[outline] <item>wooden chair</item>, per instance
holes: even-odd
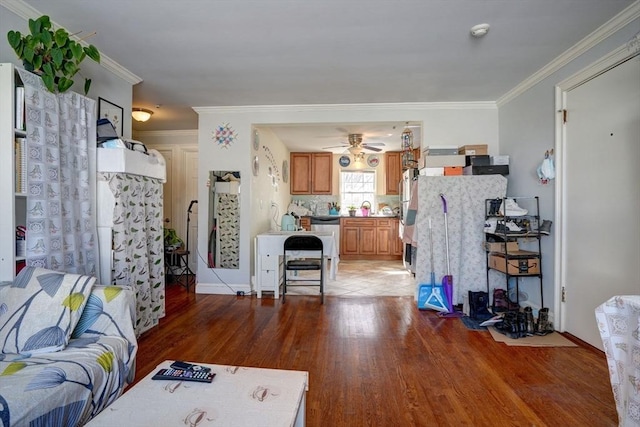
[[[294,235],[285,239],[284,246],[283,303],[286,301],[287,286],[319,286],[322,305],[324,302],[324,264],[323,245],[321,239],[316,236],[310,235]],[[303,278],[297,276],[293,279],[287,277],[287,271],[312,271],[319,270],[319,277]],[[289,284],[290,281],[297,282],[318,282],[318,284]]]

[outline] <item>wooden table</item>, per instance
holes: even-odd
[[[225,426],[300,427],[305,425],[305,415],[306,393],[308,389],[308,372],[206,364],[200,364],[210,367],[216,375],[211,383],[163,380],[152,380],[151,377],[161,368],[168,368],[172,361],[164,361],[153,371],[108,407],[86,425],[91,427],[104,426],[150,426],[154,427],[195,425],[202,426]]]

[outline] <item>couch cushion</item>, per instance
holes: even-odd
[[[14,282],[0,287],[0,345],[3,353],[32,354],[59,351],[66,346],[83,310],[96,278],[88,276],[59,272],[39,268],[27,267],[20,271]]]

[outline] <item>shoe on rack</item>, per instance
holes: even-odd
[[[542,224],[539,227],[538,231],[540,234],[548,236],[550,234],[550,230],[552,225],[552,221],[550,220],[543,220]]]
[[[492,234],[496,233],[496,227],[498,220],[495,218],[488,218],[485,222],[484,228],[484,232],[487,233]]]
[[[510,198],[505,198],[499,209],[499,214],[505,216],[522,216],[527,214],[528,212],[527,210],[518,206],[515,200]]]
[[[522,231],[522,229],[513,221],[500,221],[496,224],[495,229],[495,233],[500,234],[514,233],[518,233]]]
[[[488,215],[498,215],[499,213],[499,209],[501,205],[503,199],[497,198],[495,199],[490,200],[489,209]]]

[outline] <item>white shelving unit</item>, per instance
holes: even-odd
[[[0,63],[0,117],[0,197],[3,207],[3,213],[0,217],[0,281],[12,281],[16,274],[16,263],[25,259],[16,257],[16,225],[25,224],[26,214],[26,194],[16,193],[15,172],[16,168],[15,151],[15,137],[26,137],[26,131],[15,129],[15,117],[16,93],[15,89],[21,82],[12,63]]]

